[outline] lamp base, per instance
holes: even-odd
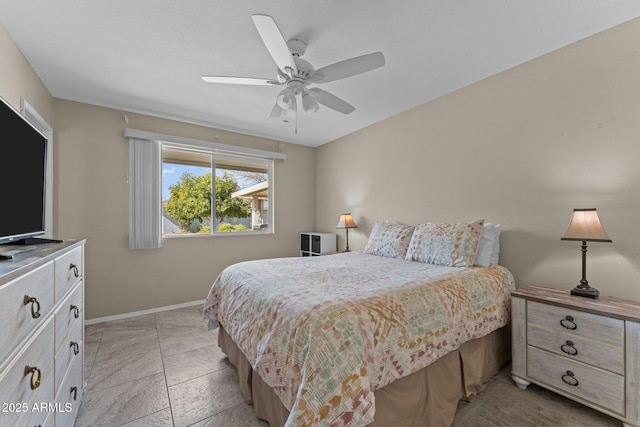
[[[589,298],[593,299],[597,299],[600,293],[597,289],[591,287],[587,287],[581,288],[579,285],[571,290],[571,295],[572,295]]]

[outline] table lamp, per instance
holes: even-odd
[[[586,209],[574,209],[573,214],[568,228],[560,240],[567,240],[582,241],[582,278],[579,285],[571,290],[571,295],[597,299],[599,295],[599,291],[597,289],[590,287],[586,277],[586,263],[587,241],[600,242],[612,242],[602,226],[595,208],[590,208]]]

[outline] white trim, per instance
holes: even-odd
[[[21,114],[37,129],[47,138],[46,157],[45,199],[45,218],[44,237],[49,238],[53,238],[53,194],[54,190],[53,157],[53,129],[31,105],[26,99],[21,98]]]
[[[152,314],[160,312],[168,311],[176,309],[200,305],[204,304],[205,300],[198,300],[196,301],[188,302],[174,305],[139,311],[104,317],[86,320],[85,321],[85,325],[90,325],[109,321],[125,319],[143,315]]]
[[[286,154],[282,153],[256,149],[208,141],[188,138],[161,134],[125,128],[124,132],[124,136],[128,138],[135,138],[183,144],[202,147],[213,151],[224,152],[232,154],[243,154],[258,157],[277,160],[286,160]]]

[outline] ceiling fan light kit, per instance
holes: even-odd
[[[355,107],[338,97],[328,92],[318,88],[308,88],[312,84],[320,84],[349,77],[369,71],[385,65],[384,55],[380,52],[372,53],[352,58],[323,67],[317,70],[307,61],[299,57],[306,52],[306,43],[302,40],[295,38],[285,41],[273,18],[267,15],[255,14],[252,18],[258,32],[266,47],[278,68],[275,79],[228,76],[201,76],[204,81],[210,83],[254,85],[286,85],[276,97],[276,101],[269,116],[273,118],[281,118],[285,123],[297,117],[297,110],[299,103],[306,114],[318,112],[320,104],[344,114],[349,114],[354,111]]]

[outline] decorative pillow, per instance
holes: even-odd
[[[364,253],[391,258],[405,258],[414,227],[410,226],[378,221],[375,224],[369,237],[368,242],[363,251]]]
[[[493,264],[497,264],[497,257],[499,253],[499,238],[501,230],[499,224],[495,225],[491,223],[485,223],[484,228],[479,245],[474,265],[478,266],[487,267]],[[495,252],[496,260],[492,260]]]
[[[436,265],[456,267],[465,267],[473,265],[483,231],[484,219],[471,223],[464,222],[448,223],[428,223],[416,225],[407,252],[406,259]]]
[[[495,238],[493,249],[491,254],[490,263],[491,264],[499,264],[500,245],[500,241],[499,239],[501,231],[501,226],[502,225],[498,224],[494,226],[497,234]]]

